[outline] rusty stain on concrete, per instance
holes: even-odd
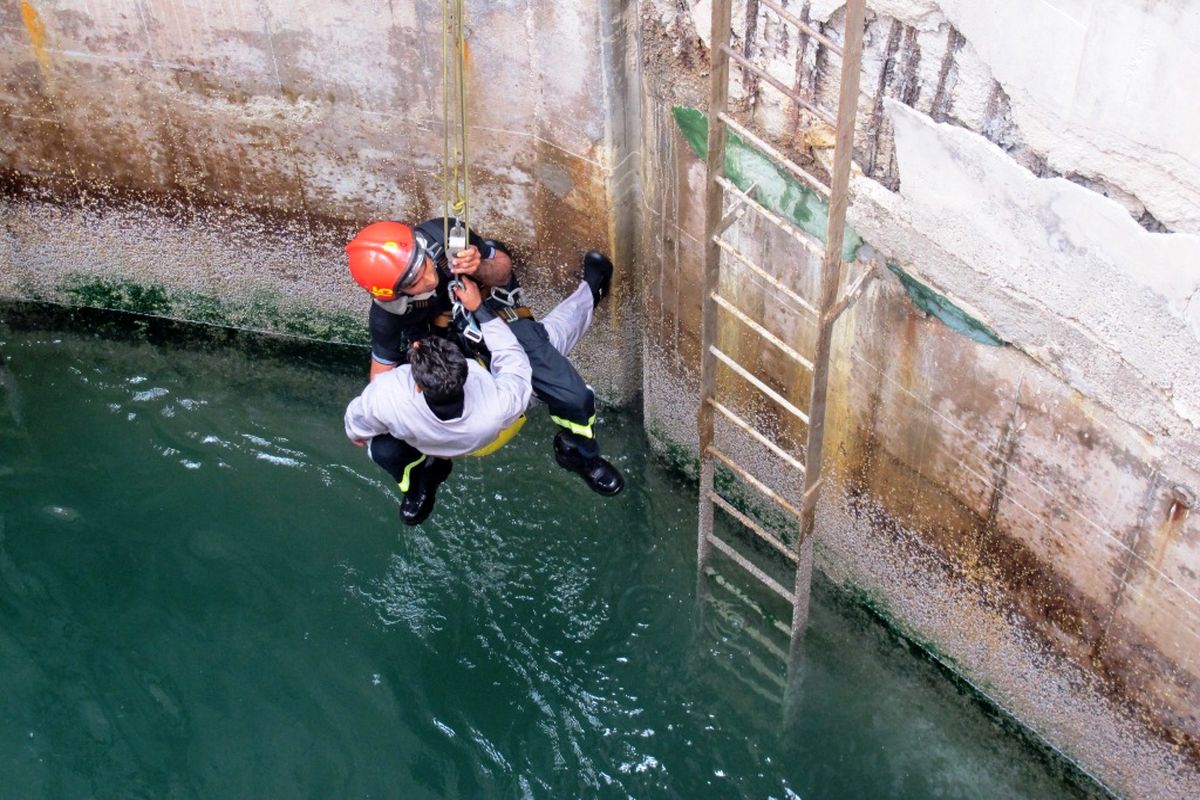
[[[49,69],[49,60],[45,47],[46,41],[46,28],[35,8],[26,0],[21,0],[20,5],[22,19],[36,57],[43,70]]]

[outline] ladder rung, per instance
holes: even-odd
[[[833,127],[837,126],[835,117],[797,94],[780,81],[742,55],[735,51],[726,44],[721,44],[721,50],[744,69],[752,73],[772,86],[791,100],[820,118]]]
[[[801,499],[801,504],[802,510],[812,511],[814,507],[823,482],[823,476],[820,475],[820,465],[818,464],[816,474],[817,478],[813,484],[806,489]]]
[[[707,450],[727,467],[765,496],[796,517],[800,518],[800,511],[776,492],[749,473],[745,468],[735,462],[728,456],[715,447],[710,445]]]
[[[745,215],[746,211],[743,203],[739,199],[731,208],[729,212],[719,222],[714,231],[714,235],[718,236],[739,220]]]
[[[789,604],[794,605],[794,597],[792,593],[739,553],[726,543],[714,535],[707,537],[714,547],[748,572],[769,588],[787,600]]]
[[[819,311],[800,295],[789,288],[739,251],[726,240],[718,236],[714,236],[713,241],[723,250],[740,263],[749,269],[806,311],[819,318]]]
[[[713,578],[716,583],[729,593],[739,602],[756,613],[768,627],[772,627],[786,636],[790,634],[790,627],[772,614],[768,613],[758,602],[748,596],[736,585],[730,581],[717,570],[710,566],[704,566],[706,576]],[[780,650],[780,655],[786,655]]]
[[[833,322],[848,309],[862,291],[867,283],[875,274],[875,266],[868,264],[865,270],[846,291],[845,295],[835,302],[830,308],[825,317],[827,323]]]
[[[723,661],[719,661],[732,673],[732,679],[773,706],[778,706],[785,702],[785,696],[778,691],[786,692],[786,678],[772,674],[768,668],[758,659],[751,655],[747,654],[743,656],[750,667],[755,667],[761,677],[773,681],[774,686],[757,683],[745,669],[739,669]],[[749,628],[743,628],[741,632],[746,633]]]
[[[780,17],[805,33],[810,35],[826,47],[841,56],[843,51],[840,46],[831,40],[814,27],[797,18],[773,0],[758,0],[775,12]]]
[[[739,135],[767,154],[777,163],[790,171],[827,200],[831,197],[831,190],[821,180],[790,160],[787,156],[728,115],[723,112],[718,115],[720,120]]]
[[[711,294],[711,299],[742,322],[794,360],[810,371],[814,369],[813,363],[808,359],[785,343],[771,332],[748,316],[731,302],[715,292]]]
[[[805,465],[770,439],[754,428],[749,423],[715,399],[709,397],[707,402],[731,422],[792,466],[802,474],[806,472]]]
[[[749,197],[730,181],[722,176],[717,176],[716,181],[724,190],[744,199],[747,205],[752,208],[761,216],[784,231],[812,253],[823,258],[826,250],[823,242],[788,222],[754,199]]]
[[[742,198],[737,198],[730,208],[728,212],[718,223],[714,231],[714,235],[719,235],[722,233],[743,216],[746,210],[745,205],[746,200]],[[745,192],[745,196],[752,199],[753,195],[757,188],[757,183],[753,183]]]
[[[729,356],[714,346],[710,346],[709,350],[716,358],[724,363],[731,369],[781,406],[806,424],[810,423],[808,415],[748,371]]]

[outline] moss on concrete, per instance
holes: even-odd
[[[699,460],[692,449],[672,439],[661,426],[651,420],[646,420],[644,427],[645,432],[655,454],[666,466],[689,480],[694,482],[699,480]]]
[[[112,309],[147,315],[162,316],[169,312],[170,306],[165,289],[158,284],[142,285],[137,283],[104,278],[84,278],[72,277],[61,282],[57,289],[70,305]]]
[[[242,328],[289,335],[322,341],[351,344],[366,344],[368,340],[365,316],[329,313],[305,307],[283,307],[277,297],[267,292],[258,292],[243,300],[228,300],[215,296],[187,290],[172,291],[157,283],[145,284],[130,280],[90,275],[69,275],[59,283],[54,296],[37,299],[61,302],[74,306],[103,309],[237,328]]]

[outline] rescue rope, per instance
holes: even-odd
[[[467,54],[464,21],[464,0],[443,0],[443,101],[444,147],[443,161],[444,241],[450,242],[450,216],[462,221],[465,235],[469,235],[470,206],[469,197],[470,193],[467,118],[466,59]]]
[[[465,247],[469,242],[470,220],[470,192],[467,117],[466,60],[467,56],[463,10],[464,0],[443,0],[443,105],[444,145],[442,179],[444,208],[443,239],[447,261],[453,260],[454,251],[450,220],[452,216],[462,224],[454,227],[455,238],[462,237]],[[490,443],[468,455],[481,457],[493,453],[514,437],[524,424],[526,417],[522,414]],[[464,336],[477,343],[483,339],[478,322],[452,294],[452,316],[465,318]],[[457,277],[450,285],[463,285]]]

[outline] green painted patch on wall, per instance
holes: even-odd
[[[368,344],[365,315],[332,314],[307,308],[281,308],[277,299],[268,293],[258,293],[243,301],[232,301],[205,294],[184,290],[173,292],[158,284],[143,284],[128,280],[90,275],[73,275],[65,277],[56,288],[56,296],[38,299],[65,301],[68,305],[112,310],[238,328],[291,335],[322,341],[351,344]]]
[[[769,209],[821,241],[825,241],[828,218],[828,204],[813,190],[802,183],[767,156],[730,131],[726,145],[725,172],[730,181],[743,190],[757,184],[756,199]],[[708,123],[706,115],[697,109],[676,105],[673,109],[674,118],[682,134],[696,155],[703,160],[707,158]],[[845,261],[855,261],[863,240],[850,226],[846,226],[842,256]]]
[[[947,298],[918,281],[895,264],[887,263],[888,269],[898,276],[912,302],[922,310],[938,319],[953,330],[979,343],[994,346],[1004,346],[1004,342],[995,331],[966,312]]]
[[[813,190],[801,183],[767,156],[730,131],[726,148],[725,172],[728,178],[743,191],[757,183],[757,199],[767,207],[821,241],[825,241],[829,205]],[[957,332],[985,345],[1001,346],[1005,343],[992,329],[966,312],[947,298],[917,280],[896,265],[888,263],[888,268],[898,276],[913,303]],[[706,115],[697,109],[675,105],[673,115],[681,133],[697,156],[707,159],[708,124]],[[863,241],[851,227],[847,225],[842,257],[846,261],[854,261]]]

